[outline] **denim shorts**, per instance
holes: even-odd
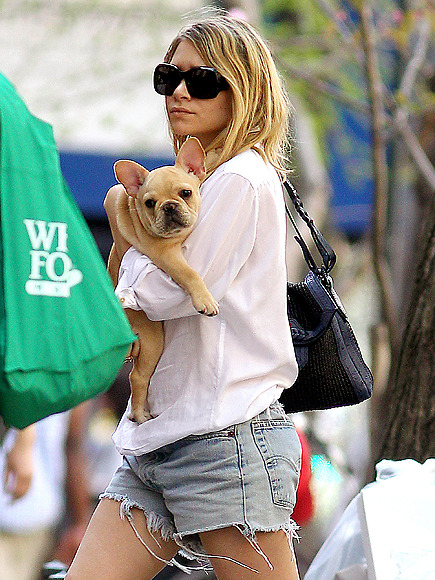
[[[215,432],[203,435],[192,435],[143,456],[125,456],[123,465],[116,472],[102,497],[119,501],[121,518],[127,517],[134,527],[131,508],[136,507],[144,512],[150,533],[159,532],[164,539],[173,538],[186,554],[196,557],[204,554],[198,534],[207,531],[234,526],[251,542],[255,541],[255,532],[284,530],[290,539],[297,527],[291,517],[295,503],[301,462],[301,446],[292,421],[285,413],[280,403],[274,403],[271,407],[249,421]]]

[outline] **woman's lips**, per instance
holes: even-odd
[[[170,114],[172,115],[181,116],[193,114],[192,112],[186,109],[179,107],[174,107],[170,110]]]

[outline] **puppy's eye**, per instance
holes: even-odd
[[[147,199],[145,202],[145,206],[151,209],[155,207],[156,203],[156,201],[152,199]]]
[[[180,191],[179,195],[184,199],[185,199],[189,198],[192,194],[192,190],[186,189],[184,189]]]

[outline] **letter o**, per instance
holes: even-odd
[[[49,278],[54,281],[62,281],[67,279],[67,273],[71,270],[73,265],[72,261],[68,255],[64,253],[60,252],[52,252],[48,257],[46,261],[46,272]],[[62,273],[58,275],[55,269],[55,265],[57,260],[61,260],[63,265],[63,269]]]

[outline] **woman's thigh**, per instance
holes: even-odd
[[[255,544],[246,539],[237,528],[231,527],[205,532],[200,534],[202,544],[207,554],[222,556],[223,558],[210,557],[212,564],[218,580],[259,580],[299,580],[295,556],[286,533],[282,530],[274,532],[258,532],[255,537]],[[250,568],[241,567],[241,564]]]
[[[134,515],[134,530],[128,519],[121,519],[119,502],[103,498],[98,505],[91,519],[90,523],[67,575],[67,580],[89,580],[89,578],[103,578],[107,580],[147,580],[153,578],[177,552],[179,548],[172,540],[165,541],[159,536],[157,541],[148,531],[144,513],[135,507],[131,510]],[[137,536],[152,550],[153,555]]]

